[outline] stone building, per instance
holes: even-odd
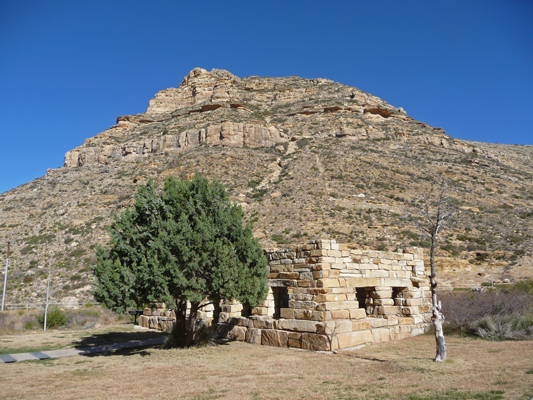
[[[402,339],[424,333],[430,324],[431,310],[431,294],[428,280],[426,279],[421,249],[410,248],[397,252],[351,249],[349,245],[339,244],[334,240],[316,240],[292,250],[265,251],[269,264],[268,278],[269,292],[267,299],[257,307],[249,308],[235,301],[223,302],[219,318],[219,331],[229,339],[244,341],[254,344],[299,348],[314,350],[336,350]],[[160,312],[163,316],[145,316],[140,318],[139,324],[166,330],[171,324],[171,314]],[[199,316],[207,318],[212,317],[212,309]]]

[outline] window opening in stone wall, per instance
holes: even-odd
[[[247,304],[243,304],[243,307],[241,311],[241,316],[244,317],[248,317],[252,315],[251,311],[251,307],[248,305]]]
[[[394,301],[394,305],[397,306],[403,306],[405,300],[404,295],[404,291],[408,291],[406,287],[392,287],[392,298]]]
[[[375,288],[371,287],[358,287],[360,288],[356,288],[356,298],[358,302],[359,306],[359,308],[365,309],[368,315],[368,308],[369,302],[366,300],[370,299],[370,295],[372,291]]]
[[[288,308],[289,304],[289,299],[290,299],[287,287],[272,287],[272,289],[274,300],[274,313],[273,318],[280,318],[280,312],[281,308]]]

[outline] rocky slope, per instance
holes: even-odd
[[[442,130],[412,119],[404,111],[360,90],[324,79],[247,77],[239,78],[224,70],[207,71],[196,67],[178,87],[158,92],[144,114],[119,117],[115,126],[86,140],[84,144],[65,154],[65,167],[48,171],[45,176],[0,195],[0,234],[13,231],[18,240],[13,247],[12,267],[9,277],[8,302],[32,302],[42,297],[46,266],[53,265],[57,296],[77,296],[82,300],[90,300],[92,287],[90,271],[96,245],[108,242],[107,227],[115,214],[129,205],[137,188],[151,178],[161,182],[171,174],[185,180],[197,172],[224,182],[234,201],[242,205],[256,235],[265,247],[286,246],[315,238],[333,238],[363,247],[390,249],[412,245],[428,246],[417,227],[418,210],[414,204],[421,194],[447,183],[451,203],[456,210],[454,217],[444,232],[438,255],[442,278],[448,282],[481,282],[489,280],[517,279],[533,276],[530,256],[533,246],[533,180],[533,147],[475,143],[453,139]]]

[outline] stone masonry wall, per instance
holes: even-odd
[[[318,350],[335,350],[402,339],[424,333],[429,326],[431,306],[429,281],[424,277],[424,266],[421,249],[412,248],[397,252],[349,249],[347,245],[337,244],[335,240],[316,240],[294,250],[274,251],[266,252],[269,263],[269,296],[263,303],[249,311],[239,303],[223,304],[220,319],[228,338],[257,344]]]
[[[428,280],[424,276],[425,272],[421,249],[410,248],[397,252],[351,249],[345,244],[339,244],[334,240],[316,240],[292,250],[265,251],[269,265],[268,285],[269,291],[267,299],[257,307],[251,309],[234,300],[222,302],[219,317],[219,333],[231,340],[245,341],[254,344],[328,351],[403,339],[424,333],[430,324],[431,312],[431,294]],[[169,331],[175,319],[172,311],[163,308],[145,309],[138,322],[143,327]],[[199,312],[198,318],[210,323],[213,317],[213,306]]]

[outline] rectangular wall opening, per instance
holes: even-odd
[[[371,313],[369,309],[371,305],[372,301],[371,297],[371,293],[374,289],[374,287],[358,287],[360,288],[356,288],[356,298],[358,302],[358,307],[361,309],[365,309],[367,315]]]
[[[404,295],[403,293],[408,290],[406,287],[392,287],[392,298],[394,301],[394,305],[397,306],[403,306],[405,301]]]
[[[251,311],[252,309],[249,305],[245,304],[243,304],[243,309],[241,311],[241,316],[244,317],[248,317],[252,315]]]
[[[273,318],[280,318],[280,312],[281,308],[288,308],[290,296],[286,287],[271,287],[274,299],[274,313]]]

